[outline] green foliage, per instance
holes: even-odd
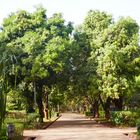
[[[7,130],[5,126],[4,125],[1,129],[0,134],[0,140],[8,140],[7,135],[6,137],[6,132]]]
[[[7,84],[4,83],[4,79],[2,77],[0,80],[0,104],[1,108],[0,113],[0,129],[1,131],[1,127],[5,117],[6,111],[6,100],[7,92],[6,94],[7,90]]]
[[[49,101],[50,109],[57,108],[58,104],[60,106],[64,103],[63,99],[64,101],[64,95],[62,92],[61,94],[58,87],[52,87],[52,88],[49,95]]]
[[[130,107],[130,108],[139,107],[140,107],[140,76],[137,76],[136,79],[135,86],[134,93],[128,102],[128,103]]]
[[[85,116],[93,116],[93,113],[89,111],[86,111],[85,114]]]
[[[15,133],[14,140],[18,140],[23,138],[23,130],[29,128],[27,129],[32,128],[32,129],[36,126],[37,122],[37,118],[40,116],[36,113],[31,113],[27,115],[25,113],[19,112],[9,112],[7,115],[7,116],[2,126],[2,129],[0,135],[0,140],[7,140],[6,132],[7,130],[7,124],[12,123],[15,127]]]
[[[25,102],[23,101],[24,100],[22,95],[21,97],[21,93],[19,91],[13,90],[14,91],[11,90],[7,95],[7,103],[6,107],[7,111],[8,111],[12,110],[10,111],[14,110],[23,110],[25,108],[23,103]]]
[[[0,135],[0,140],[8,140],[7,135],[7,124],[12,122],[12,123],[15,127],[15,129],[14,140],[22,139],[23,137],[24,123],[24,119],[21,119],[17,118],[19,119],[11,118],[7,118],[6,120],[5,118],[4,124],[3,122],[2,129]]]
[[[99,51],[99,55],[97,58],[98,62],[98,66],[97,71],[98,75],[101,76],[100,87],[103,93],[104,97],[119,98],[119,94],[125,96],[126,94],[131,92],[134,84],[135,74],[136,76],[137,72],[135,69],[135,64],[132,62],[139,57],[138,40],[138,26],[136,22],[133,19],[129,18],[122,18],[116,23],[103,32],[104,33],[102,37],[98,39],[100,46],[101,44]]]
[[[36,127],[37,124],[40,116],[39,115],[38,113],[28,113],[25,119],[24,125],[24,129],[34,129],[32,128]]]
[[[104,12],[98,11],[90,10],[87,15],[84,22],[84,29],[87,35],[90,42],[91,44],[91,39],[95,39],[99,34],[111,24],[113,20],[112,21],[112,16]],[[94,47],[93,45],[92,47]]]
[[[105,112],[100,110],[99,112],[100,118],[105,118]]]
[[[28,101],[36,97],[32,96],[36,91],[38,100],[42,99],[43,86],[48,84],[50,86],[55,82],[54,78],[58,73],[62,72],[64,67],[65,57],[64,52],[67,47],[69,47],[70,42],[69,36],[72,32],[73,27],[71,23],[65,24],[63,18],[61,14],[54,14],[51,18],[47,18],[45,9],[39,6],[34,13],[28,13],[27,11],[21,10],[11,14],[10,16],[3,21],[2,29],[0,35],[0,47],[2,54],[0,54],[1,60],[2,60],[0,64],[1,68],[1,80],[4,84],[8,82],[8,85],[12,91],[14,88],[18,89],[21,96],[16,100],[12,99],[12,95],[9,95],[11,106],[9,102],[9,109],[20,109],[18,102],[19,103],[28,103],[27,108],[28,106],[33,109],[33,103]],[[0,94],[0,99],[4,110],[5,110],[5,93]],[[21,101],[20,102],[20,97],[26,99]],[[0,123],[3,121],[0,117]],[[2,110],[0,113],[5,113]],[[0,114],[3,118],[5,116]],[[15,96],[18,96],[17,92]],[[40,101],[36,103],[42,103]],[[43,108],[38,108],[41,110]],[[25,83],[25,86],[22,84]]]
[[[29,124],[37,122],[37,120],[39,117],[40,116],[36,113],[29,113],[28,115],[27,113],[26,119],[26,123]]]
[[[73,36],[71,36],[73,29],[72,23],[66,23],[61,13],[57,13],[48,18],[46,14],[46,10],[42,7],[38,7],[35,12],[31,13],[21,10],[11,14],[9,17],[4,20],[0,34],[0,106],[2,106],[0,113],[0,127],[5,117],[6,101],[6,96],[8,100],[7,106],[8,110],[22,109],[26,108],[27,112],[34,112],[36,108],[36,104],[38,104],[40,116],[43,120],[43,102],[47,110],[54,108],[56,109],[58,105],[67,106],[71,105],[73,109],[78,109],[82,108],[84,111],[96,102],[99,104],[99,99],[102,105],[104,110],[109,110],[110,103],[115,104],[114,99],[123,99],[126,105],[126,99],[132,97],[132,93],[136,91],[136,96],[133,96],[135,101],[137,100],[136,104],[139,106],[139,81],[139,77],[135,78],[140,74],[140,64],[139,33],[139,26],[134,20],[129,17],[125,18],[121,18],[116,22],[114,22],[112,16],[104,12],[90,10],[87,15],[83,24],[75,30]],[[117,124],[126,123],[132,114],[127,112],[128,113],[117,113],[113,115],[114,121]],[[38,116],[35,114],[29,114],[27,121],[33,123]],[[130,125],[134,125],[134,120],[130,120]],[[106,105],[107,100],[109,100],[109,106]],[[49,102],[47,101],[47,97],[49,97]]]
[[[140,112],[138,111],[114,111],[112,112],[111,113],[111,121],[116,125],[123,125],[132,126],[136,126],[137,121],[139,118]]]

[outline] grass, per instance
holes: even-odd
[[[6,118],[3,124],[2,128],[2,132],[0,138],[0,140],[7,140],[8,138],[7,137],[7,133],[6,135],[7,131],[7,126],[10,122],[11,123],[15,126],[15,135],[14,133],[15,136],[13,140],[22,140],[23,136],[24,124],[24,120],[23,119],[11,118]]]
[[[9,112],[11,113],[7,114],[6,118],[3,124],[2,130],[0,134],[0,140],[8,140],[7,135],[6,137],[7,126],[10,122],[11,123],[15,126],[15,134],[14,139],[11,140],[22,140],[23,138],[23,130],[26,129],[43,129],[45,128],[52,122],[56,119],[56,117],[52,117],[52,118],[47,120],[47,119],[44,118],[43,121],[44,121],[43,123],[39,123],[38,120],[38,114],[34,113],[28,115],[23,112]]]

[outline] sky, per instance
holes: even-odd
[[[0,0],[0,25],[1,25],[4,18],[8,17],[8,16],[11,12],[15,12],[18,10],[23,9],[29,11],[27,12],[32,12],[35,10],[35,6],[40,5],[40,4],[45,8],[47,9],[47,16],[49,17],[54,13],[58,12],[62,13],[65,20],[74,22],[74,25],[77,25],[82,23],[88,11],[92,9],[92,10],[96,10],[105,11],[110,14],[112,14],[114,19],[116,20],[121,16],[125,16],[123,17],[129,16],[136,20],[139,25],[140,25],[140,0]]]

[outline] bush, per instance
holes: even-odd
[[[56,117],[59,117],[60,116],[59,112],[56,112]]]
[[[6,135],[6,126],[3,126],[0,132],[0,140],[8,140],[8,137]]]
[[[103,111],[99,111],[99,117],[101,118],[105,118],[105,112]]]
[[[50,120],[52,117],[56,117],[59,116],[59,112],[54,112],[54,111],[50,109],[49,111],[48,109],[48,116]]]
[[[89,111],[86,111],[85,114],[85,116],[93,116],[93,113]]]
[[[23,135],[23,131],[24,127],[23,128],[23,123],[15,122],[15,121],[14,119],[14,123],[13,123],[15,127],[15,130],[13,140],[17,140],[22,139]],[[7,131],[7,124],[5,124],[7,123],[3,124],[0,134],[0,140],[8,140]]]
[[[24,124],[22,123],[15,123],[15,136],[16,138],[21,137],[23,136]]]
[[[139,115],[140,115],[139,111],[115,111],[111,112],[111,122],[112,120],[113,124],[118,125],[123,125],[132,126],[136,126],[137,120],[139,119]]]
[[[37,120],[39,117],[40,116],[36,113],[29,113],[27,116],[26,123],[30,124],[31,123],[37,122]]]

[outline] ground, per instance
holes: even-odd
[[[134,132],[136,132],[136,128],[116,128],[103,125],[98,123],[93,120],[91,120],[83,115],[74,113],[63,113],[61,117],[54,123],[48,128],[43,130],[25,130],[24,132],[24,136],[29,136],[36,137],[36,139],[34,140],[134,140],[136,139],[132,136],[130,137],[125,134],[128,134]]]

